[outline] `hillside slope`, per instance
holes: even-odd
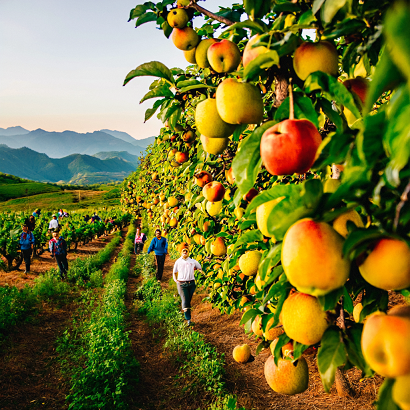
[[[121,180],[135,170],[135,165],[119,157],[105,159],[101,159],[87,155],[74,154],[61,158],[50,158],[45,154],[39,153],[28,148],[13,149],[4,145],[0,145],[0,171],[6,173],[33,180],[51,182],[63,182],[72,183],[87,176],[87,183],[102,182],[117,180]],[[93,176],[96,177],[94,182]]]

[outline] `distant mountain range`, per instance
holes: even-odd
[[[39,152],[43,153],[52,158],[62,158],[72,154],[79,154],[92,155],[102,152],[121,152],[125,151],[132,155],[140,155],[150,144],[154,142],[155,137],[150,137],[145,139],[137,140],[125,132],[107,130],[95,131],[91,133],[78,133],[73,131],[55,132],[50,132],[40,129],[32,131],[27,130],[19,126],[16,127],[0,128],[0,144],[4,144],[11,148],[19,148],[26,147]],[[5,172],[1,167],[0,172]]]
[[[60,182],[76,184],[88,184],[122,180],[137,168],[138,164],[138,157],[127,152],[99,152],[94,156],[78,154],[73,154],[60,158],[51,158],[45,154],[37,152],[26,147],[17,149],[11,148],[5,145],[0,145],[0,171],[4,173],[11,174],[23,178],[45,182]]]

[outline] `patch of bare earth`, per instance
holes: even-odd
[[[373,410],[378,390],[383,380],[381,377],[362,379],[360,370],[352,369],[346,372],[346,376],[354,391],[354,398],[339,398],[334,385],[329,395],[324,392],[317,367],[315,355],[306,356],[309,367],[310,378],[308,390],[298,395],[288,396],[277,394],[268,385],[264,376],[264,365],[270,354],[270,350],[265,350],[255,357],[255,353],[258,343],[255,339],[247,336],[239,325],[241,313],[237,312],[229,316],[220,314],[218,310],[212,309],[211,304],[202,301],[207,294],[199,289],[194,296],[192,319],[195,324],[194,329],[205,336],[205,340],[217,348],[218,352],[225,354],[227,376],[226,379],[229,392],[238,396],[238,403],[248,409],[263,410],[322,410],[326,409],[339,410]],[[159,335],[154,336],[153,331],[136,313],[132,305],[132,296],[138,286],[140,278],[130,278],[128,284],[128,306],[131,318],[130,323],[131,337],[134,353],[141,365],[140,380],[137,390],[134,394],[132,409],[150,410],[155,409],[178,409],[195,410],[200,407],[205,409],[206,402],[200,398],[185,397],[175,387],[173,380],[178,371],[163,350],[163,341]],[[232,352],[234,347],[245,343],[249,344],[253,354],[252,360],[244,365],[233,361]],[[167,258],[161,285],[164,289],[172,276],[173,262]],[[404,302],[402,296],[392,293],[390,306]]]

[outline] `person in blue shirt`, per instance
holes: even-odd
[[[56,259],[61,279],[67,278],[68,267],[67,254],[67,246],[66,242],[63,237],[59,233],[59,229],[57,229],[53,232],[53,236],[49,243],[49,248],[51,255],[51,257]]]
[[[155,236],[152,240],[149,247],[147,252],[148,254],[154,251],[157,264],[156,280],[161,281],[162,277],[166,254],[168,253],[168,243],[166,238],[161,236],[161,230],[157,229],[155,232]]]
[[[30,266],[32,251],[33,250],[35,241],[33,233],[28,230],[28,227],[25,223],[22,228],[23,230],[22,234],[21,234],[19,242],[21,247],[21,251],[23,256],[26,268],[25,272],[23,273],[29,273],[30,271]]]

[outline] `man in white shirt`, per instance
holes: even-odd
[[[55,214],[53,214],[52,217],[52,219],[49,224],[49,228],[47,229],[52,230],[56,230],[59,226],[57,218]]]
[[[182,304],[182,310],[184,311],[184,315],[189,327],[191,324],[191,303],[192,297],[196,288],[194,271],[195,269],[202,270],[201,265],[196,260],[189,258],[189,250],[185,247],[181,252],[181,256],[175,263],[173,270],[173,280],[177,283],[178,292],[181,298]]]

